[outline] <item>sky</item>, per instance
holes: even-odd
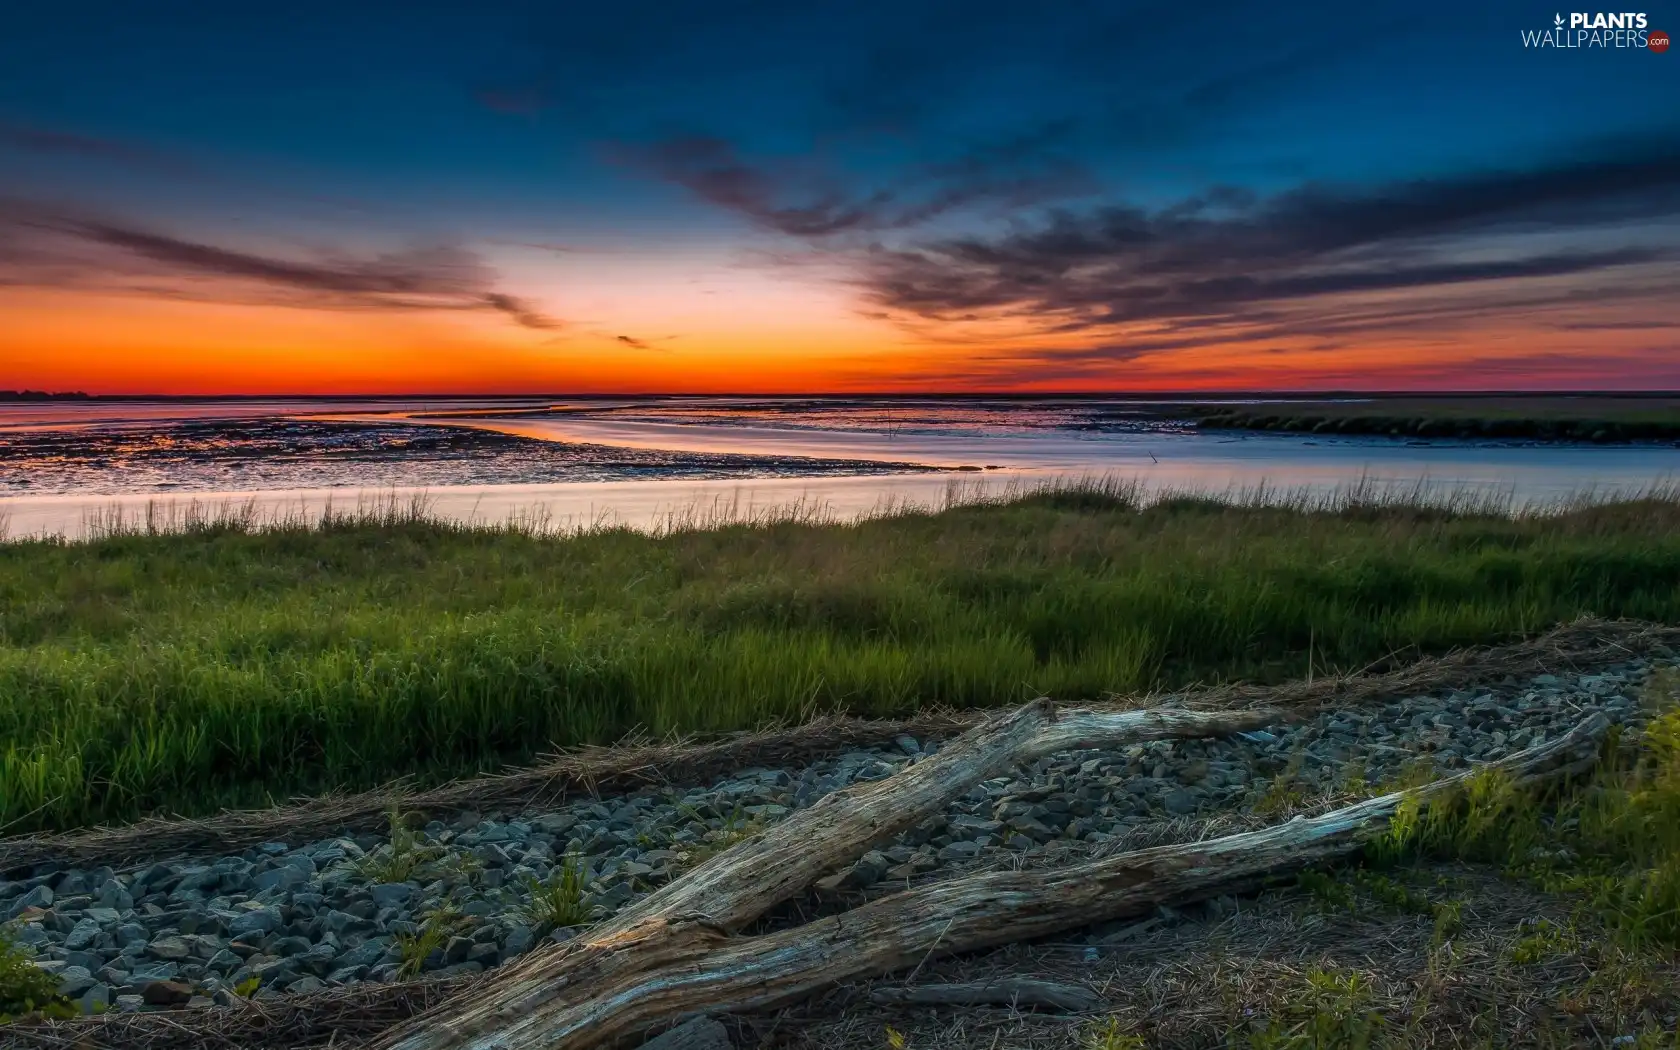
[[[1529,46],[1575,13],[1502,0],[1464,5],[809,0],[769,2],[137,4],[90,2],[20,7],[0,37],[0,388],[184,394],[1680,389],[1680,55],[1640,45],[1680,22],[1680,7],[1639,12],[1646,31]]]

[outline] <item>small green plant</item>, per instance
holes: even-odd
[[[1446,944],[1463,929],[1462,913],[1463,901],[1456,900],[1432,905],[1434,916],[1432,932],[1432,946],[1439,948]]]
[[[1344,882],[1325,872],[1313,870],[1303,870],[1297,877],[1297,885],[1307,893],[1326,910],[1343,911],[1353,911],[1356,907],[1355,897],[1351,888]]]
[[[400,952],[399,975],[406,977],[412,977],[418,975],[433,952],[443,948],[462,925],[464,917],[457,908],[449,904],[444,904],[426,914],[418,931],[414,935],[398,934],[396,941]]]
[[[541,935],[560,929],[582,925],[590,921],[593,915],[593,906],[587,888],[587,868],[582,857],[568,854],[544,882],[533,878],[528,881],[529,898],[522,908],[527,922]]]
[[[685,863],[690,866],[698,864],[757,834],[765,828],[765,822],[762,817],[748,815],[737,800],[729,814],[721,818],[719,827],[706,830],[701,842],[690,847],[686,852]],[[679,805],[679,810],[692,820],[704,824],[710,822],[691,806]]]
[[[1544,918],[1531,925],[1533,932],[1517,940],[1507,952],[1512,962],[1526,965],[1540,962],[1572,953],[1580,948],[1580,941],[1573,931],[1557,925]]]
[[[1368,1050],[1375,1045],[1386,1026],[1386,1019],[1369,1007],[1371,992],[1365,981],[1357,974],[1315,968],[1306,974],[1306,986],[1299,1001],[1286,1005],[1282,1017],[1272,1019],[1264,1028],[1249,1033],[1249,1050]]]
[[[1085,1032],[1084,1046],[1085,1050],[1147,1050],[1147,1044],[1141,1036],[1122,1031],[1118,1018],[1111,1017],[1104,1022],[1095,1023]]]
[[[261,982],[260,977],[253,975],[237,983],[232,990],[234,994],[242,998],[250,998],[259,989]]]
[[[483,861],[476,856],[466,853],[449,853],[440,859],[426,865],[429,871],[443,877],[451,877],[469,881],[482,872],[485,866]]]
[[[394,804],[387,814],[390,831],[390,841],[364,856],[356,865],[356,869],[363,877],[376,882],[396,883],[407,882],[424,866],[437,860],[443,854],[440,849],[426,843],[420,833],[413,828],[410,816]]]
[[[1351,871],[1353,881],[1380,904],[1392,911],[1411,914],[1433,914],[1438,906],[1426,895],[1383,873],[1361,868]]]
[[[73,1012],[69,1000],[59,992],[56,977],[32,963],[33,953],[27,946],[18,943],[10,925],[0,925],[0,1020],[8,1020],[27,1015],[68,1016]]]
[[[905,1036],[889,1024],[885,1029],[885,1040],[889,1050],[907,1050],[908,1042]]]
[[[1298,752],[1291,756],[1285,768],[1276,775],[1251,806],[1253,812],[1261,817],[1273,818],[1288,815],[1301,807],[1308,800],[1308,795],[1299,782],[1305,755]]]

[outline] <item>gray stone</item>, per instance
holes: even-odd
[[[165,962],[149,962],[133,968],[129,974],[129,983],[138,984],[144,984],[150,982],[162,982],[174,980],[179,974],[179,967],[176,963],[164,961]]]
[[[111,989],[108,985],[96,982],[83,992],[78,1001],[78,1007],[84,1015],[101,1013],[110,1008],[112,1001]]]
[[[1196,796],[1187,790],[1180,788],[1168,792],[1162,800],[1163,807],[1170,813],[1176,815],[1188,815],[1196,812],[1199,807],[1199,802]]]
[[[174,961],[184,961],[193,955],[192,947],[185,938],[178,936],[167,936],[154,939],[148,944],[147,953],[156,958]]]
[[[60,992],[70,998],[78,997],[97,983],[94,977],[87,968],[80,966],[64,966],[57,974]]]
[[[283,891],[306,883],[309,878],[308,874],[296,867],[289,865],[284,865],[258,875],[252,880],[259,892]]]
[[[412,894],[412,887],[404,883],[385,883],[372,886],[369,891],[372,901],[377,905],[383,907],[400,905],[408,901]]]
[[[259,909],[247,911],[233,920],[228,925],[230,935],[237,937],[252,934],[265,934],[275,931],[281,924],[281,917],[278,907],[265,907]]]
[[[7,909],[7,915],[9,919],[17,917],[30,908],[46,909],[52,906],[54,899],[54,892],[45,885],[38,885],[14,901]]]
[[[128,923],[118,927],[115,933],[116,942],[121,946],[146,943],[149,938],[149,933],[143,925],[136,923]]]
[[[94,944],[101,932],[101,927],[97,922],[89,918],[84,918],[76,922],[63,941],[64,949],[75,951],[83,950]]]
[[[521,954],[529,949],[536,939],[532,930],[522,925],[515,925],[509,930],[503,943],[504,958]]]

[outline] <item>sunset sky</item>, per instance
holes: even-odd
[[[1550,28],[1556,12],[1529,4],[1203,4],[890,0],[618,3],[32,4],[10,11],[0,42],[0,386],[111,393],[460,393],[1680,388],[1680,55],[1639,49],[1525,49],[1521,31]],[[1680,29],[1678,8],[1647,12],[1652,29]]]

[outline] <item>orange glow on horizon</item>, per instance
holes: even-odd
[[[979,324],[949,335],[865,317],[836,295],[799,286],[754,284],[705,299],[645,293],[640,301],[666,306],[636,313],[633,301],[591,303],[606,319],[572,321],[555,331],[525,329],[490,311],[363,311],[229,304],[63,290],[0,290],[0,387],[113,394],[210,395],[251,394],[344,395],[356,394],[903,393],[1374,389],[1638,388],[1680,384],[1677,356],[1637,329],[1576,333],[1536,325],[1527,317],[1470,326],[1460,333],[1388,333],[1327,349],[1308,337],[1209,342],[1125,356],[1128,341],[1148,335],[1107,336],[1113,354],[1094,350],[1091,336],[1032,337],[1017,324]]]

